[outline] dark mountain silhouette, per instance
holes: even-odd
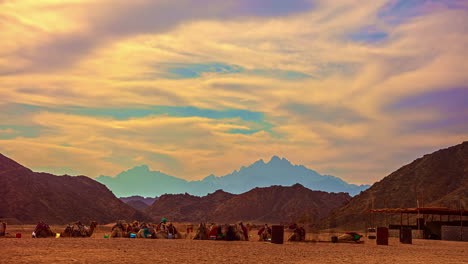
[[[0,154],[0,218],[6,218],[15,219],[22,223],[35,223],[40,220],[53,224],[62,224],[78,220],[86,222],[94,220],[102,224],[113,222],[118,219],[126,219],[130,220],[137,219],[144,220],[148,217],[137,211],[115,197],[107,187],[86,176],[57,176],[45,173],[34,172],[27,168]]]
[[[235,196],[235,195],[219,190],[215,192],[203,197],[194,196],[187,193],[183,194],[167,194],[162,196],[149,207],[143,210],[156,221],[158,221],[162,218],[165,217],[173,221],[184,222],[211,221],[210,215],[217,206],[230,199]]]
[[[290,187],[276,186],[261,188],[256,188],[247,192],[237,195],[231,194],[220,190],[203,197],[194,196],[189,194],[173,194],[163,195],[149,207],[143,210],[156,220],[166,216],[170,221],[187,222],[229,222],[242,221],[265,222],[282,222],[297,221],[301,219],[306,219],[310,222],[314,222],[326,216],[332,209],[340,206],[350,200],[351,197],[345,193],[329,193],[318,191],[312,191],[299,184]]]
[[[148,205],[150,205],[159,198],[157,197],[144,197],[136,195],[137,196],[124,197],[120,197],[119,199],[126,203],[128,203],[132,201],[140,201]]]
[[[143,198],[145,197],[139,196],[132,196],[130,197],[120,197],[119,199],[121,200],[132,207],[138,210],[142,210],[146,208],[151,205],[154,201],[158,199],[158,197],[153,198],[149,197]]]
[[[137,210],[142,210],[150,206],[142,201],[138,200],[133,200],[125,203],[127,204],[133,208]]]
[[[468,141],[463,143],[449,148],[440,150],[417,159],[411,163],[402,167],[375,184],[367,190],[356,196],[347,204],[333,211],[331,215],[321,224],[324,226],[343,226],[364,228],[370,217],[366,213],[374,203],[374,208],[400,208],[417,207],[419,201],[419,206],[440,206],[456,209],[462,206],[466,209],[468,204]],[[383,221],[381,216],[379,221]]]
[[[337,177],[326,175],[322,175],[301,165],[294,165],[284,158],[274,157],[267,163],[260,160],[247,167],[243,167],[239,170],[227,175],[220,177],[211,175],[200,181],[188,181],[168,175],[158,171],[152,171],[145,165],[139,166],[123,172],[114,177],[106,176],[101,176],[95,179],[104,184],[118,196],[140,195],[145,196],[159,196],[163,194],[171,194],[188,193],[195,195],[202,196],[219,189],[236,194],[242,193],[257,187],[268,187],[273,185],[290,186],[297,183],[301,184],[310,189],[331,192],[346,192],[352,195],[355,195],[369,187],[369,185],[359,185],[349,184]]]

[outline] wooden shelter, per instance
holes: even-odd
[[[405,227],[424,231],[424,237],[426,238],[434,236],[441,240],[442,234],[442,226],[459,226],[459,240],[466,240],[468,234],[463,234],[467,230],[462,226],[468,226],[468,222],[464,221],[464,216],[468,216],[468,210],[460,209],[452,209],[444,207],[419,207],[415,208],[390,208],[372,209],[367,212],[372,214],[376,213],[391,214],[400,214],[400,225],[389,225],[390,229],[401,229]],[[417,220],[415,225],[410,225],[410,215],[417,215]],[[406,224],[404,224],[404,215],[406,215]],[[429,221],[426,224],[426,215]],[[443,215],[444,217],[446,221],[443,221]],[[437,219],[433,219],[435,215]]]

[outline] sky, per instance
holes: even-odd
[[[0,0],[0,152],[36,171],[86,176],[113,175],[138,165],[147,164],[151,169],[189,180],[201,179],[211,174],[221,176],[261,159],[268,160],[275,154],[324,174],[337,176],[351,183],[366,184],[375,182],[402,166],[425,154],[468,140],[468,2],[463,0],[223,0],[68,0]]]

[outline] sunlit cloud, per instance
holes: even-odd
[[[449,0],[407,1],[379,0],[366,2],[350,0],[330,1],[212,1],[147,1],[31,1],[0,1],[0,151],[33,168],[58,173],[84,174],[94,177],[101,174],[112,175],[136,165],[147,164],[153,169],[188,179],[199,179],[212,173],[222,175],[258,159],[278,155],[326,174],[332,174],[354,183],[371,183],[427,152],[459,143],[468,136],[466,95],[467,86],[468,6],[465,1]]]

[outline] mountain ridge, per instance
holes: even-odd
[[[339,178],[331,175],[323,175],[302,165],[294,165],[285,158],[281,158],[274,156],[267,163],[262,159],[256,161],[248,166],[243,166],[239,169],[232,172],[232,173],[217,177],[213,173],[201,180],[187,181],[183,179],[168,175],[159,171],[151,171],[147,165],[140,165],[120,173],[115,177],[101,175],[95,179],[106,185],[118,196],[129,196],[133,195],[150,196],[159,196],[168,193],[188,193],[196,195],[205,195],[219,189],[238,194],[247,191],[256,187],[266,187],[274,185],[289,186],[299,183],[311,189],[315,190],[331,192],[347,192],[354,196],[369,187],[369,185],[360,185],[350,184]]]
[[[329,193],[321,191],[313,191],[299,184],[294,185],[287,187],[274,185],[269,187],[258,187],[240,194],[232,194],[222,190],[218,190],[205,196],[200,197],[189,194],[167,194],[162,196],[150,206],[143,211],[152,217],[156,221],[164,217],[176,222],[235,222],[239,221],[262,222],[272,223],[275,222],[294,222],[303,219],[310,223],[314,223],[328,214],[332,209],[341,206],[352,198],[346,193]]]
[[[101,224],[109,223],[119,219],[131,218],[128,220],[139,219],[144,220],[149,219],[146,215],[132,208],[121,201],[103,184],[85,176],[58,176],[46,173],[35,172],[0,154],[0,200],[0,218],[16,219],[18,223],[37,223],[40,219],[51,224],[65,224],[74,221],[80,220],[85,222],[96,221]]]
[[[365,213],[372,208],[402,208],[417,207],[419,201],[420,206],[427,206],[446,207],[457,209],[461,206],[468,209],[468,140],[460,144],[439,150],[421,157],[393,172],[358,195],[352,198],[348,204],[334,210],[328,218],[323,221],[322,226],[327,227],[345,226],[348,227],[357,227],[355,223],[361,223],[361,228],[369,220]],[[376,214],[375,218],[382,217]]]

